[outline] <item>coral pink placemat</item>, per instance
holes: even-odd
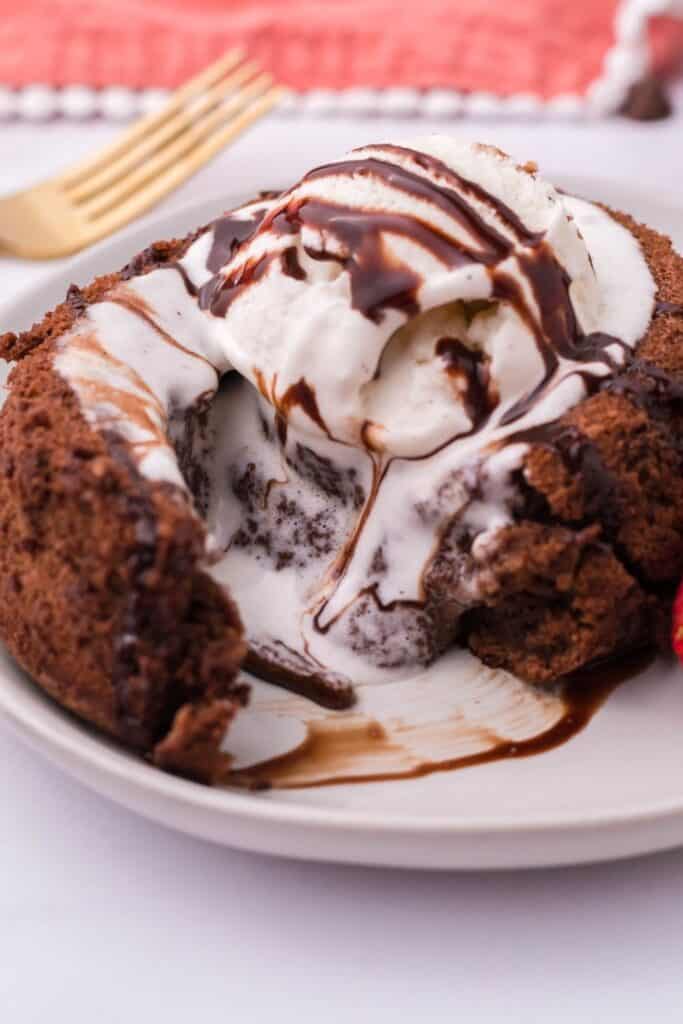
[[[17,88],[39,83],[55,86],[124,86],[132,88],[174,87],[233,45],[242,45],[283,83],[302,92],[388,89],[443,90],[492,98],[532,97],[545,102],[568,97],[587,101],[604,110],[616,108],[635,81],[648,71],[671,68],[683,55],[683,4],[678,0],[514,0],[421,0],[415,5],[402,0],[144,0],[0,0],[0,83]]]

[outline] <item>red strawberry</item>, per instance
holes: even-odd
[[[675,652],[681,661],[683,661],[683,584],[681,584],[676,596],[673,608],[672,635],[672,644]]]

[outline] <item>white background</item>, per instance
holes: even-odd
[[[3,797],[0,801],[0,1022],[168,1024],[242,1019],[249,1024],[321,1021],[532,1022],[681,1020],[683,999],[683,851],[609,865],[549,871],[490,874],[430,874],[314,865],[239,853],[174,834],[111,805],[63,777],[0,728]],[[244,190],[253,166],[272,167],[273,186],[284,185],[308,165],[327,160],[352,145],[444,130],[495,143],[523,160],[536,158],[546,176],[586,175],[636,186],[675,199],[683,190],[683,89],[678,90],[678,116],[656,124],[460,121],[450,123],[358,119],[310,120],[276,117],[260,125],[167,201],[168,207],[202,197]],[[23,187],[103,143],[117,130],[113,125],[56,123],[47,125],[0,124],[0,193]],[[5,261],[0,268],[0,302],[55,267]]]

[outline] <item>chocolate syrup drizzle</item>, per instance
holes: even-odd
[[[323,239],[322,249],[305,248],[310,259],[337,261],[349,275],[352,306],[373,322],[380,323],[386,309],[397,309],[409,317],[420,312],[418,293],[423,281],[413,269],[397,260],[384,245],[384,234],[403,237],[424,248],[449,269],[478,263],[486,268],[491,280],[491,298],[509,303],[531,331],[544,366],[544,379],[505,413],[502,426],[524,416],[555,375],[560,357],[580,363],[603,363],[610,371],[616,364],[607,349],[620,341],[600,332],[585,334],[578,323],[569,294],[570,280],[541,233],[531,231],[507,205],[476,183],[469,181],[432,156],[402,147],[387,145],[372,148],[378,153],[402,157],[417,170],[372,156],[325,165],[312,171],[303,179],[304,183],[332,177],[368,177],[421,202],[426,202],[455,220],[465,230],[465,240],[459,240],[410,214],[352,207],[318,198],[283,197],[283,204],[268,212],[254,230],[279,236],[298,235],[303,228],[314,229]],[[200,290],[199,303],[217,316],[225,316],[233,301],[266,273],[277,256],[285,273],[301,280],[304,273],[293,247],[248,260],[224,277],[217,276]],[[530,306],[518,281],[498,265],[514,257],[534,296],[539,314]],[[504,231],[493,226],[466,197],[476,200],[495,215]],[[424,170],[438,179],[438,183],[420,172]],[[328,247],[325,240],[333,238],[336,244]]]
[[[213,236],[211,248],[207,260],[207,268],[214,274],[218,272],[232,256],[239,245],[251,237],[260,225],[266,212],[266,207],[255,211],[251,218],[242,219],[228,214],[215,221],[213,227]]]
[[[313,422],[329,437],[331,436],[319,409],[316,396],[315,390],[303,377],[288,387],[284,394],[278,397],[273,395],[274,404],[276,409],[276,423],[279,439],[284,449],[286,443],[289,418],[292,409],[299,406]]]
[[[151,327],[155,332],[159,334],[165,343],[190,357],[206,364],[218,375],[218,368],[200,353],[182,344],[159,325],[155,318],[153,310],[149,307],[142,297],[124,286],[115,291],[107,296],[106,300],[122,307],[137,316]]]
[[[498,395],[493,389],[488,365],[481,351],[468,348],[459,338],[443,337],[436,342],[435,352],[444,360],[447,374],[457,380],[462,389],[462,396],[466,412],[472,424],[470,433],[482,428],[488,420],[492,411],[498,403]]]

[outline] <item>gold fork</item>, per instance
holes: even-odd
[[[135,218],[192,175],[226,145],[274,105],[283,92],[273,85],[271,76],[261,72],[238,51],[231,51],[176,91],[162,109],[141,119],[102,151],[33,188],[0,199],[0,252],[25,258],[40,259],[64,256],[75,252],[108,235]]]

